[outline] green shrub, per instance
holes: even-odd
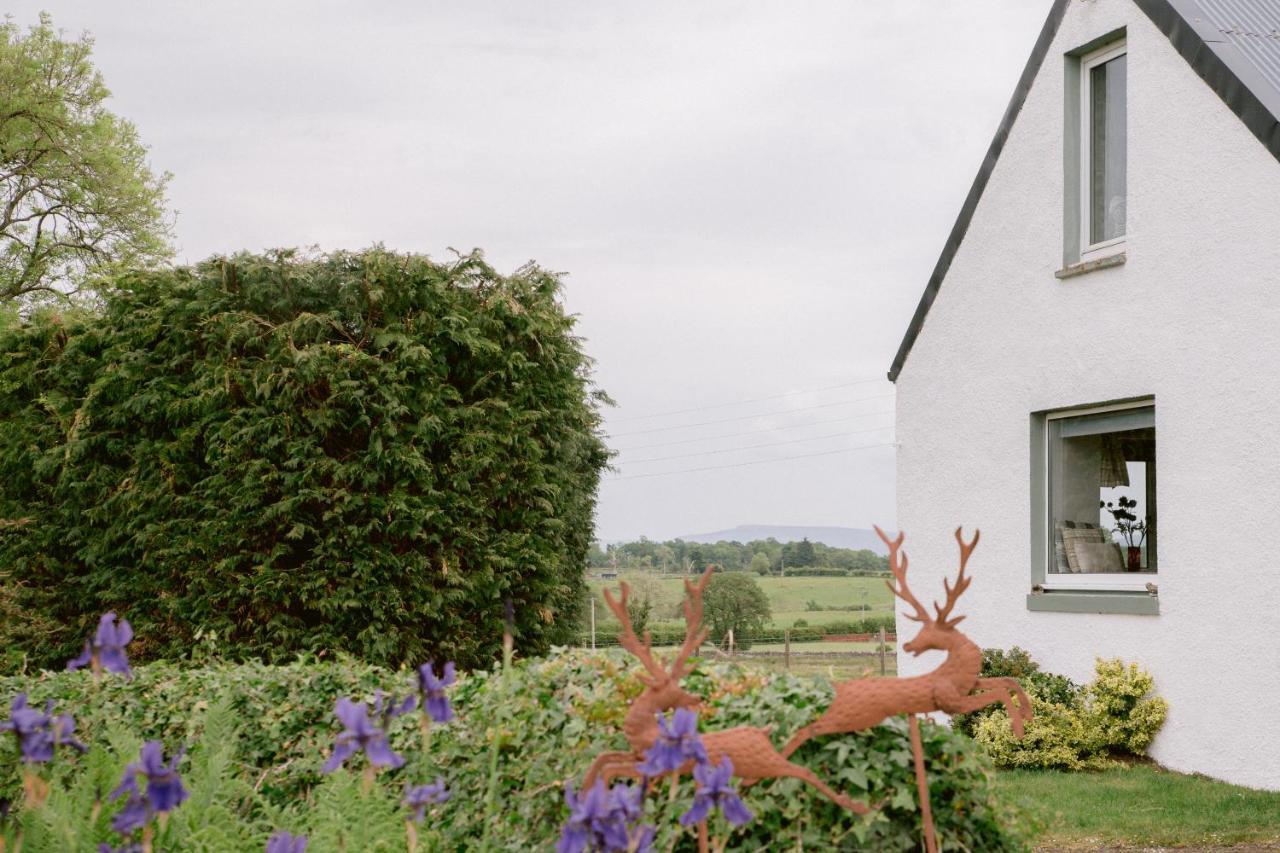
[[[1116,756],[1142,756],[1167,716],[1167,704],[1164,699],[1150,695],[1154,685],[1152,677],[1135,664],[1126,665],[1122,661],[1098,659],[1095,666],[1095,678],[1082,689],[1062,700],[1032,692],[1033,719],[1027,723],[1023,739],[1014,738],[1007,713],[1000,708],[981,718],[975,725],[974,738],[986,748],[997,766],[1030,768],[1097,769],[1114,763]]]
[[[1028,694],[1052,704],[1071,706],[1078,701],[1082,688],[1066,677],[1041,670],[1040,665],[1032,660],[1028,652],[1016,646],[1007,651],[996,649],[983,649],[980,674],[984,677],[1012,677],[1018,679]],[[975,736],[977,726],[980,721],[1003,707],[999,705],[993,705],[971,713],[954,715],[952,719],[953,727],[971,737]]]
[[[432,730],[431,753],[423,755],[414,721],[405,717],[392,724],[391,745],[408,759],[404,768],[380,775],[380,784],[365,798],[356,777],[343,771],[322,780],[318,772],[337,730],[331,714],[335,697],[349,694],[368,700],[377,686],[403,695],[412,675],[346,660],[301,662],[285,666],[215,663],[187,670],[163,663],[139,667],[133,683],[109,677],[96,690],[85,673],[52,673],[0,679],[0,704],[26,689],[35,704],[55,697],[59,709],[76,713],[82,736],[96,748],[60,777],[75,790],[60,825],[83,826],[97,785],[110,789],[141,738],[160,738],[170,747],[193,743],[183,774],[214,763],[222,769],[219,779],[192,786],[192,799],[173,814],[178,820],[193,802],[208,802],[222,809],[205,833],[175,834],[166,851],[258,850],[271,827],[310,833],[315,853],[338,849],[340,834],[347,849],[405,849],[396,803],[403,785],[444,776],[453,795],[432,822],[439,850],[467,849],[481,835],[488,749],[495,738],[500,750],[499,815],[493,834],[502,850],[549,849],[565,817],[562,784],[579,778],[598,751],[627,747],[619,731],[628,698],[640,691],[640,669],[618,654],[567,652],[516,664],[507,691],[491,672],[463,673],[453,691],[457,720]],[[793,779],[762,782],[742,792],[757,820],[731,837],[730,850],[776,849],[780,843],[814,849],[917,850],[921,834],[906,722],[897,718],[869,732],[814,740],[793,756],[841,791],[883,806],[865,820],[838,808]],[[987,760],[970,740],[928,722],[922,728],[937,830],[949,849],[994,850],[1025,849],[1024,819],[996,795]],[[821,713],[831,700],[831,687],[823,680],[782,675],[766,677],[731,664],[703,665],[688,680],[686,686],[707,698],[703,729],[720,729],[742,724],[772,725],[775,744]],[[693,850],[693,837],[675,822],[693,789],[687,779],[676,803],[655,795],[648,804],[660,830],[656,849]],[[13,796],[17,785],[12,738],[0,739],[0,797]],[[212,710],[224,706],[236,724],[233,737]],[[101,831],[116,807],[108,804],[96,825]],[[28,853],[65,849],[27,844]],[[91,840],[108,840],[100,830]]]
[[[860,619],[835,621],[816,625],[800,624],[802,620],[796,620],[791,629],[791,637],[793,641],[816,641],[828,636],[837,636],[849,634],[877,634],[882,627],[891,635],[895,630],[895,616],[891,612],[867,616]]]
[[[378,250],[305,259],[289,253],[214,259],[193,267],[121,276],[100,315],[70,318],[44,314],[0,334],[0,583],[24,619],[0,624],[0,648],[27,654],[36,665],[56,665],[76,653],[100,613],[114,608],[138,629],[140,660],[184,656],[197,632],[216,633],[229,656],[289,660],[300,651],[340,650],[388,664],[445,656],[474,664],[496,656],[504,598],[514,599],[522,648],[537,652],[574,635],[599,474],[607,461],[587,359],[560,302],[558,277],[531,266],[501,277],[476,253],[446,264]]]

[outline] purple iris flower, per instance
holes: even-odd
[[[124,675],[129,679],[132,675],[124,647],[133,639],[133,631],[127,620],[121,618],[117,625],[115,612],[108,612],[101,617],[93,640],[85,643],[84,650],[80,656],[68,662],[67,670],[76,670],[89,664],[96,674],[100,669]]]
[[[570,809],[570,817],[563,827],[556,849],[557,853],[596,853],[630,851],[645,853],[650,850],[655,831],[652,826],[636,826],[642,814],[644,788],[618,785],[611,790],[605,790],[603,780],[597,779],[593,787],[580,794],[575,793],[571,787],[566,788],[565,799]]]
[[[18,739],[21,759],[25,763],[44,763],[52,760],[56,745],[66,745],[83,752],[87,750],[86,746],[74,737],[75,723],[70,713],[53,717],[52,712],[54,704],[52,700],[48,702],[43,712],[27,706],[27,694],[21,693],[11,702],[11,719],[0,722],[0,731],[12,731]]]
[[[425,815],[425,810],[428,805],[443,803],[449,799],[451,795],[447,790],[442,777],[437,776],[435,783],[408,788],[407,786],[403,804],[413,811],[413,819],[419,823],[423,822]]]
[[[308,842],[307,836],[303,835],[295,836],[284,830],[274,833],[267,842],[265,853],[305,853]]]
[[[719,765],[700,764],[695,767],[693,773],[698,786],[692,806],[679,820],[685,826],[696,824],[706,819],[714,809],[720,809],[731,825],[740,826],[753,820],[753,815],[741,800],[730,782],[733,774],[733,765],[729,756],[724,756]]]
[[[446,723],[453,719],[453,711],[444,689],[456,683],[456,670],[454,662],[450,661],[443,665],[441,678],[437,678],[434,673],[434,662],[421,665],[418,669],[419,690],[422,696],[424,710],[432,721],[439,723]]]
[[[113,802],[128,793],[129,797],[124,807],[114,818],[112,824],[113,829],[122,834],[128,834],[145,825],[153,815],[171,811],[188,798],[188,794],[177,771],[177,767],[183,755],[182,749],[168,762],[164,761],[163,746],[159,741],[148,741],[142,746],[139,761],[127,765],[120,784],[108,797]],[[145,779],[145,790],[139,787],[139,778]]]
[[[644,760],[637,769],[647,777],[655,777],[677,770],[691,760],[700,764],[708,762],[708,755],[697,731],[697,713],[687,708],[676,708],[669,720],[658,714],[659,735],[656,741],[644,755]]]
[[[332,754],[322,767],[322,773],[332,772],[358,752],[364,751],[369,763],[376,767],[398,768],[404,764],[404,759],[390,749],[385,731],[375,726],[368,718],[368,706],[364,703],[355,703],[343,696],[336,703],[335,714],[344,727],[337,737]]]

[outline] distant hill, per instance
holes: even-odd
[[[678,537],[684,541],[698,543],[713,543],[724,541],[744,543],[771,538],[783,543],[800,541],[805,538],[831,547],[870,550],[880,555],[887,554],[887,549],[873,530],[842,527],[821,527],[769,525],[741,525],[735,528],[707,533],[686,535]]]

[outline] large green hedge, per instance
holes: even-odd
[[[198,792],[173,814],[178,821],[197,820],[206,826],[198,839],[179,832],[165,851],[258,851],[272,827],[310,834],[315,853],[341,850],[404,850],[398,799],[406,782],[421,783],[442,775],[454,796],[428,824],[443,850],[475,849],[483,830],[490,747],[499,744],[497,806],[492,835],[499,850],[549,850],[566,816],[562,786],[579,778],[599,751],[627,748],[619,730],[629,698],[641,691],[641,669],[619,653],[573,651],[517,663],[506,682],[489,670],[462,674],[452,692],[457,719],[432,730],[429,754],[422,754],[415,718],[401,718],[392,725],[391,744],[408,759],[403,769],[381,774],[378,788],[366,798],[345,771],[326,781],[319,772],[339,728],[331,713],[336,696],[348,695],[369,700],[377,687],[400,696],[412,688],[412,675],[347,660],[280,665],[212,663],[195,669],[160,663],[139,668],[133,683],[109,676],[96,689],[85,672],[0,678],[0,708],[22,689],[36,705],[50,698],[77,717],[78,733],[92,745],[111,744],[114,758],[86,785],[78,819],[50,822],[80,827],[91,809],[94,783],[109,791],[141,738],[160,738],[170,747],[193,745],[183,771],[189,780],[203,777],[210,750],[234,743],[234,754],[221,760],[228,778]],[[921,849],[920,815],[906,723],[900,716],[866,733],[814,739],[793,756],[841,791],[881,806],[865,819],[842,810],[794,779],[765,781],[744,790],[744,800],[757,818],[730,838],[729,850],[755,851],[780,849],[910,851]],[[1024,816],[998,795],[986,758],[970,739],[927,721],[922,728],[934,815],[944,850],[1024,850],[1029,829]],[[761,674],[730,664],[700,664],[685,684],[708,700],[700,718],[704,731],[743,725],[772,726],[776,745],[821,713],[832,699],[831,687],[824,679]],[[656,850],[694,850],[694,837],[675,822],[693,792],[687,778],[674,802],[663,792],[650,798],[648,818],[660,827]],[[17,748],[11,737],[0,739],[0,798],[18,795]],[[54,774],[68,783],[95,771],[92,757],[57,762]],[[235,736],[207,723],[206,709],[229,704],[238,730]],[[216,823],[203,812],[182,813],[205,797],[225,808]],[[119,806],[107,803],[98,818],[95,841],[109,838],[104,826]],[[28,831],[29,850],[70,849],[41,847]]]
[[[448,264],[377,250],[310,257],[284,253],[216,258],[193,267],[121,276],[98,315],[70,317],[43,315],[0,335],[0,600],[6,615],[0,645],[50,666],[75,653],[100,613],[111,608],[128,617],[139,634],[139,658],[181,657],[197,637],[215,635],[224,654],[281,660],[303,651],[343,650],[380,664],[448,657],[472,664],[495,654],[505,598],[513,598],[521,647],[535,653],[573,635],[599,474],[607,463],[589,365],[560,301],[558,277],[532,266],[502,277],[475,254]]]

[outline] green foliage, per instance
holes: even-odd
[[[769,622],[771,617],[769,601],[756,578],[750,574],[716,572],[711,577],[703,594],[703,609],[705,624],[709,627],[711,641],[718,643],[726,638],[730,630],[734,631],[735,643],[744,649],[751,638],[760,634]]]
[[[25,35],[11,19],[0,22],[0,301],[40,292],[67,292],[112,263],[146,266],[169,256],[169,227],[164,214],[166,175],[155,177],[146,163],[146,151],[133,124],[110,113],[104,105],[110,94],[91,62],[92,40],[86,35],[75,41],[64,41],[46,13]]]
[[[766,576],[772,573],[771,562],[767,554],[760,552],[756,552],[752,557],[749,566],[749,570],[761,576]]]
[[[789,569],[803,564],[796,563],[796,549],[803,549],[802,560],[811,560],[803,565],[843,570],[854,574],[887,572],[887,558],[867,549],[838,548],[819,543],[781,543],[772,538],[747,542],[690,543],[679,539],[660,542],[641,537],[638,541],[609,545],[606,552],[597,548],[592,552],[590,565],[600,567],[610,566],[626,570],[651,569],[667,572],[701,571],[708,564],[714,564],[728,571],[752,571],[762,575],[766,560],[768,569],[775,573],[784,567]]]
[[[1144,754],[1167,717],[1168,705],[1163,698],[1153,696],[1154,678],[1135,663],[1125,665],[1120,659],[1100,660],[1095,665],[1095,678],[1087,687],[1087,702],[1088,718],[1098,731],[1098,739],[1104,748],[1139,755]]]
[[[381,664],[449,657],[470,665],[497,656],[503,599],[514,599],[520,645],[534,654],[573,637],[584,589],[583,572],[599,475],[607,461],[587,359],[558,298],[560,279],[533,266],[502,277],[474,253],[447,264],[375,249],[304,259],[289,253],[211,260],[191,268],[122,276],[97,317],[40,316],[0,336],[0,581],[22,620],[0,626],[0,647],[26,654],[34,665],[58,665],[78,651],[100,613],[113,608],[134,623],[140,660],[185,656],[197,636],[216,636],[225,655],[287,660],[301,651],[344,650]]]
[[[1120,659],[1096,661],[1094,681],[1068,696],[1052,696],[1047,692],[1030,692],[1035,716],[1027,725],[1023,739],[1013,737],[1007,714],[1001,708],[983,717],[975,725],[975,739],[985,747],[998,766],[1023,768],[1098,769],[1112,765],[1116,756],[1142,756],[1168,715],[1165,699],[1150,695],[1154,685],[1152,677],[1136,664],[1125,665]]]
[[[358,765],[323,779],[317,774],[338,727],[332,720],[333,702],[343,694],[369,700],[377,686],[403,696],[413,675],[349,661],[307,661],[285,666],[218,663],[186,670],[162,663],[139,667],[134,682],[108,678],[95,691],[86,673],[54,673],[0,679],[0,704],[25,688],[36,703],[56,697],[59,708],[76,713],[93,753],[60,764],[58,779],[76,794],[47,824],[80,827],[81,837],[107,841],[103,829],[118,806],[108,803],[96,824],[89,821],[94,790],[109,790],[143,738],[160,738],[170,747],[194,743],[182,768],[193,797],[173,814],[163,851],[259,851],[272,828],[308,833],[313,851],[404,849],[403,813],[397,804],[404,785],[444,776],[454,797],[427,819],[423,849],[464,850],[483,834],[489,745],[499,747],[498,810],[491,833],[501,850],[549,849],[564,819],[563,784],[580,778],[593,756],[602,750],[626,748],[619,730],[628,698],[640,691],[640,670],[619,654],[565,653],[515,664],[506,687],[494,672],[463,673],[453,691],[457,720],[432,729],[430,753],[423,753],[415,719],[401,718],[391,726],[391,745],[408,759],[404,768],[380,775],[372,792],[364,793]],[[806,849],[917,850],[920,830],[908,737],[903,720],[893,720],[870,732],[814,740],[794,757],[848,795],[884,806],[864,820],[840,809],[792,779],[758,783],[742,792],[757,820],[730,838],[730,850],[772,849],[802,843]],[[927,722],[922,728],[935,816],[946,849],[1003,850],[1026,848],[1022,818],[995,795],[988,762],[970,740]],[[703,665],[688,678],[688,687],[707,698],[703,729],[771,724],[777,743],[825,710],[832,688],[823,680],[786,676],[763,677],[732,664]],[[694,837],[676,823],[694,789],[686,778],[674,803],[664,795],[649,798],[650,817],[659,827],[657,849],[693,850]],[[5,738],[0,746],[0,798],[17,792],[14,746]],[[22,849],[34,853],[75,848],[30,842]]]

